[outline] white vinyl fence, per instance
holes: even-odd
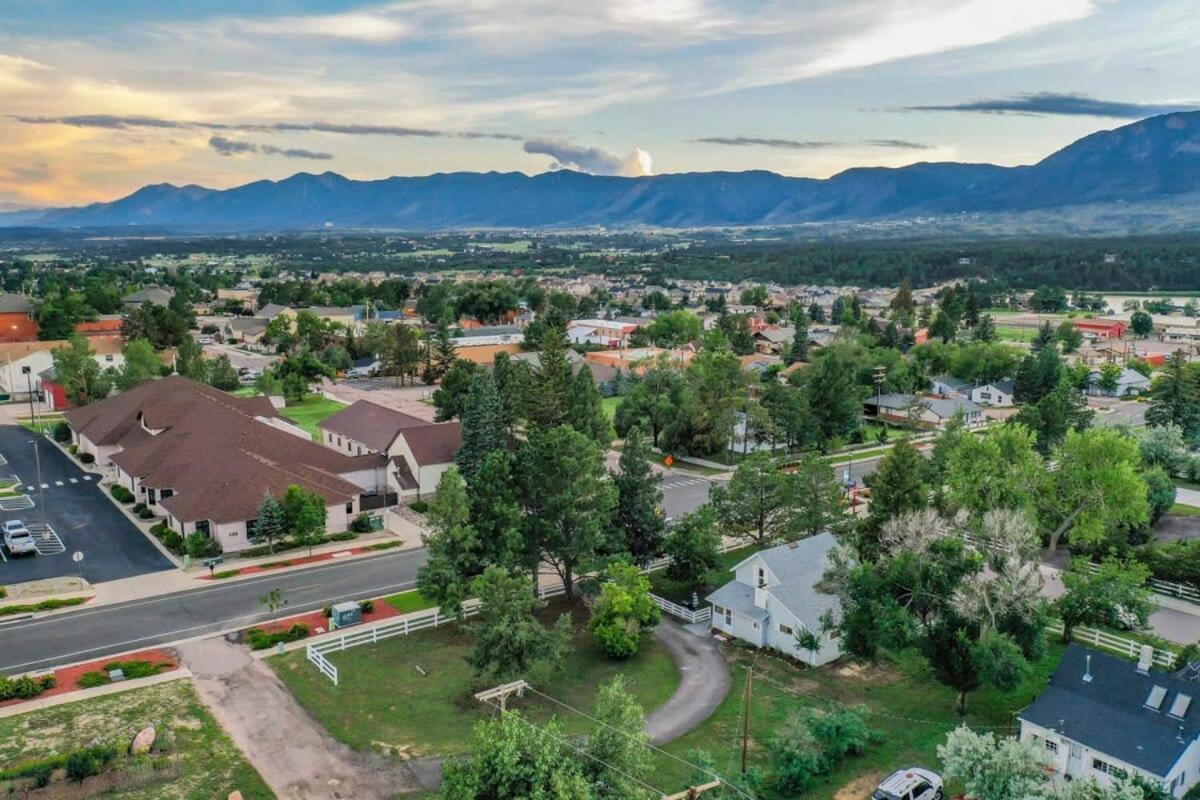
[[[1136,660],[1144,644],[1138,640],[1129,639],[1100,630],[1079,626],[1072,630],[1072,640],[1078,643],[1101,649]],[[1173,669],[1176,665],[1177,657],[1174,652],[1153,647],[1153,665],[1166,669]],[[1054,621],[1047,628],[1048,632],[1061,635],[1063,629],[1062,622]]]

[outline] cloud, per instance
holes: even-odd
[[[547,155],[555,159],[550,169],[571,169],[596,175],[620,175],[628,177],[637,177],[651,174],[652,162],[650,154],[644,150],[637,148],[623,159],[597,147],[587,147],[563,140],[540,138],[525,141],[523,145],[524,153]]]
[[[836,146],[836,142],[826,141],[809,141],[778,138],[744,137],[745,136],[729,137],[712,136],[700,138],[693,141],[702,143],[726,145],[731,146],[763,146],[773,148],[801,150],[818,149]]]
[[[832,148],[853,147],[859,143],[851,142],[815,141],[741,136],[733,137],[712,136],[695,139],[694,142],[732,146],[760,146],[772,148],[794,150],[812,150]],[[921,143],[897,139],[873,139],[861,143],[873,147],[913,150],[922,150],[933,149],[932,146]]]
[[[1066,94],[1046,92],[1020,94],[1010,98],[986,99],[953,104],[909,106],[898,109],[902,111],[923,112],[966,112],[1000,114],[1087,116],[1134,119],[1174,112],[1200,110],[1200,104],[1190,103],[1143,103],[1103,100],[1080,94]]]
[[[216,21],[216,27],[245,33],[271,36],[320,37],[349,40],[372,44],[383,44],[405,37],[409,32],[409,27],[393,16],[375,13],[352,13],[302,16],[288,16],[258,19],[240,18]]]
[[[281,148],[273,145],[256,143],[240,140],[234,140],[223,136],[215,135],[209,139],[208,145],[219,154],[225,156],[233,156],[243,154],[254,154],[277,155],[287,158],[292,158],[316,160],[329,160],[333,158],[333,154],[298,148]]]
[[[520,141],[523,137],[510,133],[479,131],[453,131],[378,124],[346,124],[327,122],[226,123],[218,122],[174,120],[135,115],[129,116],[102,114],[42,116],[15,115],[11,117],[26,124],[52,125],[56,124],[82,128],[98,128],[124,130],[144,128],[165,129],[194,129],[251,132],[315,132],[348,135],[376,135],[402,137],[485,139]]]

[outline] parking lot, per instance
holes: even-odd
[[[14,424],[0,424],[0,476],[18,477],[21,481],[13,489],[18,495],[0,498],[0,520],[18,519],[24,522],[34,537],[39,555],[11,559],[6,552],[0,552],[0,585],[79,574],[91,582],[96,583],[174,568],[172,564],[148,539],[103,493],[97,476],[84,471],[51,443]],[[37,441],[37,453],[41,462],[41,482],[37,478],[38,473],[33,441]],[[76,551],[84,554],[82,564],[76,564],[71,558]]]

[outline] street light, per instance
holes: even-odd
[[[46,529],[46,524],[44,494],[41,468],[40,467],[40,454],[38,448],[38,442],[36,439],[29,442],[34,448],[37,478],[40,513],[42,526]]]

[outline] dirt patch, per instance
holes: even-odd
[[[873,771],[860,775],[837,790],[833,796],[835,800],[861,800],[866,797],[870,797],[874,790],[887,775],[885,771]]]
[[[889,685],[897,682],[903,678],[898,672],[881,663],[874,664],[866,662],[849,661],[834,666],[834,673],[839,679],[878,686]]]

